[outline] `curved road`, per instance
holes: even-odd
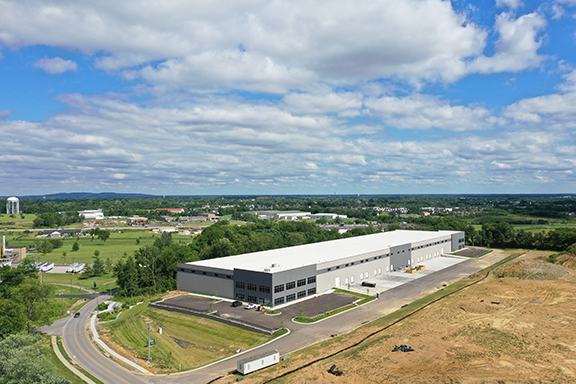
[[[381,293],[381,298],[363,306],[327,319],[318,323],[306,325],[291,323],[287,325],[292,333],[275,341],[265,349],[278,349],[282,355],[329,338],[333,333],[343,334],[394,311],[404,304],[411,302],[421,297],[426,293],[436,290],[438,286],[458,280],[478,271],[503,259],[508,255],[501,251],[495,251],[479,259],[470,259],[418,279],[418,283],[409,283],[393,288]],[[87,327],[90,315],[96,306],[96,302],[92,301],[82,308],[80,319],[70,318],[63,327],[63,336],[65,347],[73,359],[86,370],[107,384],[121,384],[144,383],[154,384],[197,383],[206,383],[235,369],[237,358],[232,358],[195,371],[162,376],[144,375],[129,371],[102,354],[89,339]],[[242,355],[243,358],[262,352],[258,349]],[[102,300],[108,299],[108,296],[101,296]]]

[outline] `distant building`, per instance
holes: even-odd
[[[173,213],[184,213],[184,209],[182,208],[156,208],[157,211],[167,211]]]
[[[134,216],[126,219],[126,223],[131,225],[136,224],[145,224],[148,220],[148,218],[144,217]]]
[[[308,219],[312,213],[308,212],[296,211],[297,210],[289,211],[267,210],[265,211],[253,211],[245,212],[262,219],[290,220]]]
[[[97,210],[88,210],[80,211],[78,212],[79,216],[83,216],[85,220],[100,220],[104,219],[104,215],[101,208]]]
[[[320,218],[335,219],[339,219],[337,218],[343,219],[347,218],[347,215],[343,215],[331,213],[318,213],[310,215],[310,218],[315,219]]]

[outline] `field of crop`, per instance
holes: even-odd
[[[211,320],[178,313],[165,311],[148,307],[147,304],[141,304],[123,313],[118,320],[100,325],[102,339],[120,353],[130,359],[138,359],[144,365],[147,358],[147,325],[148,321],[152,330],[152,338],[157,341],[152,347],[152,353],[153,361],[150,369],[155,372],[172,372],[192,369],[234,354],[239,349],[245,350],[261,344],[271,339],[271,337],[247,331]],[[163,328],[163,334],[158,333],[159,326]]]

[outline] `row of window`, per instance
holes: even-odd
[[[178,269],[182,272],[185,272],[195,274],[195,273],[208,276],[217,277],[221,278],[232,279],[232,277],[231,275],[227,275],[209,272],[204,271],[188,270],[184,268],[180,268]]]
[[[271,290],[270,286],[262,285],[258,285],[254,283],[247,283],[239,281],[235,281],[235,287],[238,289],[253,291],[262,293],[269,294]]]
[[[303,290],[296,293],[290,294],[284,297],[278,297],[274,299],[274,305],[279,305],[293,301],[297,299],[306,298],[304,297],[316,294],[316,289],[315,287],[307,290]]]
[[[305,278],[283,284],[275,285],[274,288],[274,293],[279,293],[285,291],[283,290],[288,290],[304,286],[308,284],[312,284],[316,283],[316,276],[312,276],[312,277]]]

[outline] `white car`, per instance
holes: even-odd
[[[245,309],[249,310],[257,307],[257,305],[252,303],[248,303],[245,307]]]

